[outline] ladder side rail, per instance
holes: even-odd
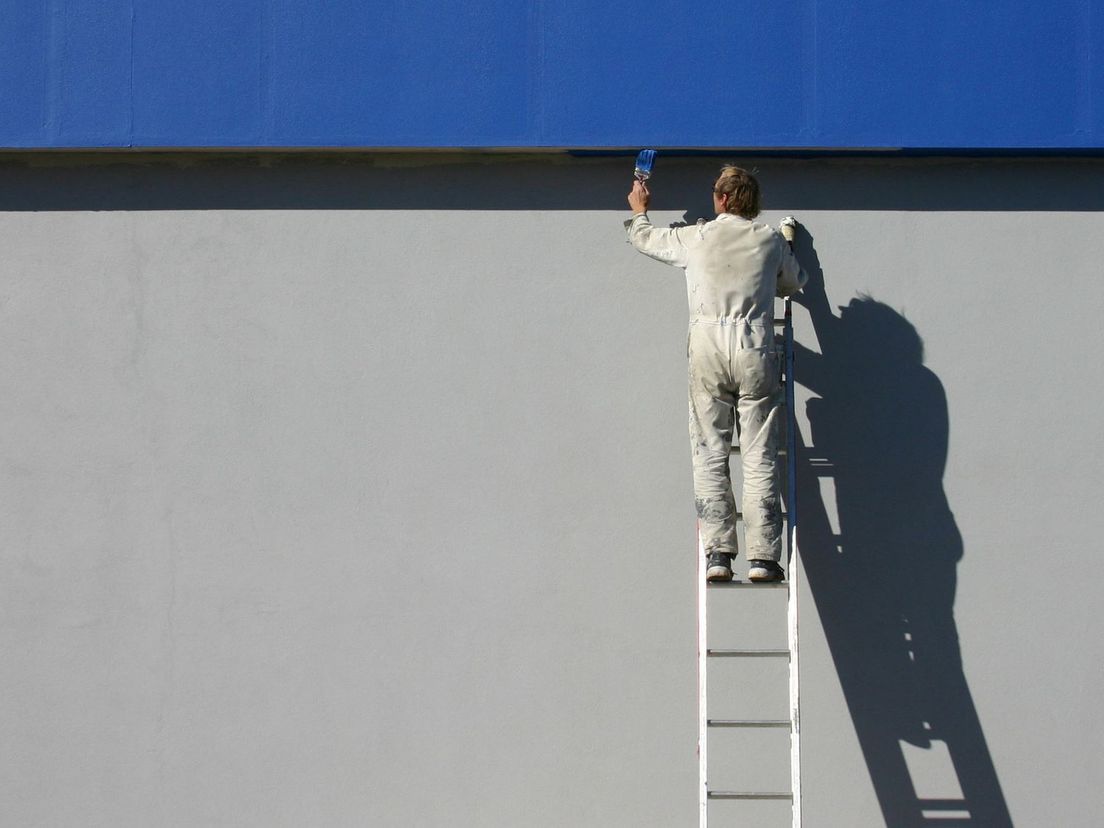
[[[695,568],[697,577],[698,615],[698,690],[699,734],[698,747],[699,769],[699,828],[707,828],[708,818],[708,761],[707,668],[708,664],[707,599],[706,567],[703,547],[699,527],[696,546],[697,564]]]
[[[789,535],[789,577],[787,619],[787,634],[790,653],[789,664],[789,691],[791,730],[791,755],[790,759],[792,804],[792,828],[801,828],[800,724],[798,606],[799,590],[799,568],[797,538],[798,514],[796,468],[796,437],[797,421],[795,409],[793,320],[791,298],[785,298],[784,354],[785,364],[785,392],[786,418],[787,516]]]

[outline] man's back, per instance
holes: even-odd
[[[686,271],[690,319],[704,321],[745,319],[750,321],[773,317],[773,305],[779,283],[778,276],[782,270],[784,241],[770,226],[729,214],[723,214],[713,221],[697,226],[696,241],[688,249]]]
[[[635,248],[650,257],[685,269],[690,322],[740,322],[750,329],[742,339],[742,347],[762,347],[772,340],[773,297],[793,294],[805,283],[805,276],[786,242],[777,231],[767,225],[729,213],[719,214],[715,220],[694,225],[667,229],[654,227],[645,213],[633,217],[628,226],[629,239]]]

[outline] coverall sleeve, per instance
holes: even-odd
[[[694,226],[670,228],[655,228],[646,213],[639,213],[626,223],[630,243],[640,252],[656,260],[679,267],[686,268],[688,261],[689,246],[698,231]]]
[[[800,290],[808,281],[808,277],[797,260],[789,244],[778,234],[778,239],[782,249],[782,264],[778,275],[777,296],[782,297],[791,296]]]

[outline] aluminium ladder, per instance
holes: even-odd
[[[706,584],[704,552],[699,535],[697,552],[699,726],[699,827],[708,828],[709,802],[720,800],[791,800],[793,828],[800,828],[801,819],[799,683],[798,678],[798,580],[796,482],[796,427],[794,411],[792,302],[788,297],[784,302],[784,316],[773,321],[782,328],[781,345],[785,418],[786,498],[785,518],[788,540],[787,580],[779,583],[758,584],[745,581]],[[719,728],[788,728],[790,736],[790,791],[725,791],[710,789],[708,781],[708,743],[710,731]],[[788,660],[789,688],[789,719],[714,719],[709,717],[707,705],[707,680],[709,663],[718,658],[784,658]],[[787,649],[721,649],[709,647],[707,631],[709,593],[715,590],[732,588],[773,589],[783,590],[787,596]]]

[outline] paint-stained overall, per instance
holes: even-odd
[[[630,241],[636,249],[652,258],[685,269],[690,315],[688,338],[689,427],[693,460],[695,500],[704,553],[737,553],[736,509],[728,462],[735,435],[740,447],[743,473],[742,504],[748,560],[781,560],[781,516],[777,463],[782,413],[778,398],[780,370],[773,327],[775,297],[793,294],[807,280],[783,236],[767,225],[724,212],[714,220],[683,227],[655,228],[645,212],[626,222]]]

